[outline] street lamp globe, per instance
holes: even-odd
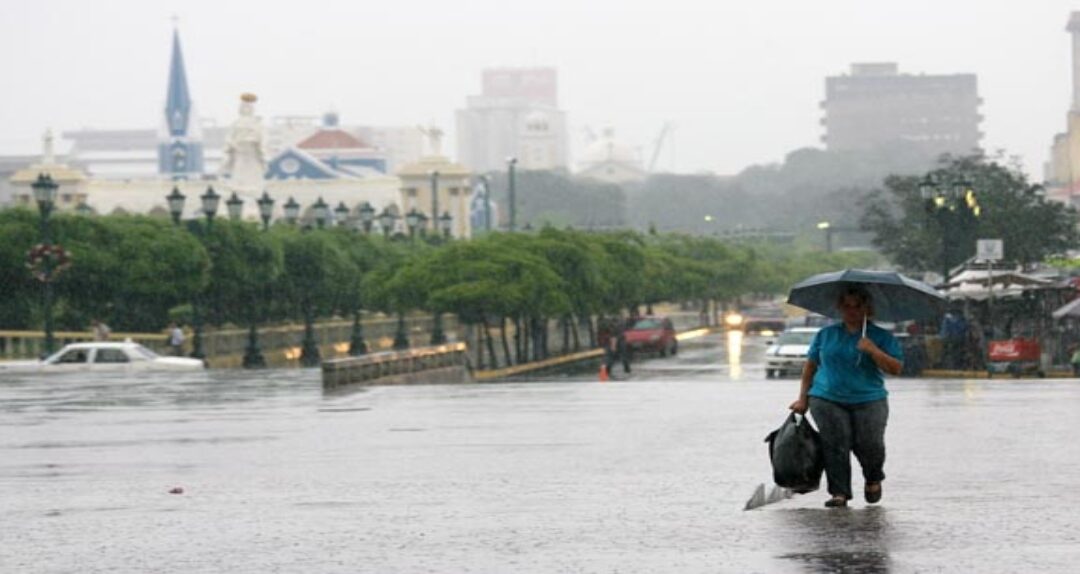
[[[365,233],[370,233],[375,216],[375,209],[369,202],[365,201],[359,209],[359,220]]]
[[[346,224],[349,214],[350,210],[346,205],[344,201],[340,201],[338,206],[334,210],[335,215],[338,226],[342,226]]]
[[[293,197],[289,197],[288,201],[283,206],[284,216],[288,224],[292,225],[296,223],[299,216],[300,204],[295,201]]]
[[[379,223],[385,237],[388,236],[393,228],[395,222],[398,216],[387,206],[379,216]]]
[[[80,202],[75,209],[76,213],[81,216],[90,216],[94,214],[94,209],[84,202]]]
[[[405,218],[406,226],[408,227],[410,234],[415,233],[416,228],[420,225],[420,223],[422,216],[414,207],[406,214]]]
[[[448,211],[444,211],[444,212],[438,219],[439,225],[445,237],[449,237],[451,233],[453,220],[452,216],[450,215]]]
[[[179,191],[178,187],[174,186],[171,193],[166,196],[169,211],[174,223],[178,224],[182,215],[186,196]]]
[[[924,200],[928,201],[934,198],[936,191],[936,183],[928,174],[919,184],[920,197]]]
[[[41,173],[32,185],[33,195],[39,206],[44,206],[47,208],[51,208],[56,198],[58,185],[54,182],[49,174]]]
[[[264,229],[267,228],[272,217],[275,200],[269,196],[268,192],[265,190],[261,197],[256,201],[261,219],[263,223]]]
[[[202,195],[200,197],[202,204],[202,209],[204,214],[208,220],[212,220],[217,211],[221,196],[215,192],[212,186],[208,186],[207,191]]]
[[[227,212],[230,220],[237,221],[242,217],[243,205],[243,200],[239,197],[235,191],[234,191],[226,202]]]
[[[319,228],[323,228],[326,224],[330,216],[329,205],[325,202],[321,195],[312,207],[313,213],[316,223]]]

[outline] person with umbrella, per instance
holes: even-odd
[[[864,497],[869,504],[881,500],[885,457],[885,433],[889,409],[883,374],[898,375],[904,366],[901,345],[891,333],[868,320],[882,311],[883,319],[894,321],[932,315],[943,307],[944,299],[933,288],[896,273],[849,270],[812,277],[795,286],[789,296],[789,303],[840,319],[838,323],[822,328],[812,341],[803,370],[798,398],[788,408],[802,415],[809,410],[818,426],[824,448],[825,472],[831,497],[825,507],[844,507],[852,497],[850,456],[854,454],[860,463],[865,481]]]

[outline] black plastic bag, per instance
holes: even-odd
[[[824,455],[820,436],[805,416],[797,415],[793,412],[781,426],[766,437],[765,442],[769,442],[769,453],[773,471],[774,482],[779,486],[788,488],[797,493],[802,494],[818,489],[824,469]]]

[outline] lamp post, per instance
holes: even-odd
[[[375,217],[375,209],[369,202],[365,201],[359,209],[359,220],[365,235],[370,235]]]
[[[329,205],[325,203],[321,195],[316,202],[312,205],[313,215],[317,226],[320,230],[326,225],[330,217]]]
[[[958,180],[950,183],[940,182],[929,173],[919,185],[920,196],[924,200],[927,212],[935,216],[941,228],[942,238],[941,263],[942,269],[942,285],[949,282],[949,262],[953,235],[965,217],[979,218],[982,210],[977,201],[976,194],[971,183],[965,180]]]
[[[78,204],[75,208],[76,213],[81,216],[86,217],[92,216],[95,210],[83,201]]]
[[[483,188],[484,214],[484,226],[485,232],[491,232],[491,220],[490,197],[490,178],[486,175],[481,175],[480,180]]]
[[[391,210],[388,205],[379,216],[379,222],[385,239],[388,239],[396,221],[398,219],[398,215]]]
[[[336,218],[336,222],[338,226],[342,226],[346,225],[350,211],[346,205],[344,201],[340,201],[338,206],[334,209],[334,213]]]
[[[516,231],[516,198],[515,177],[516,165],[518,161],[516,157],[509,157],[507,160],[508,183],[509,223],[509,231]]]
[[[430,172],[430,178],[432,199],[431,206],[431,214],[430,218],[433,232],[437,233],[439,206],[438,196],[439,192],[439,173],[436,169]]]
[[[817,228],[825,232],[826,244],[826,252],[831,254],[832,250],[832,240],[833,228],[829,221],[824,221],[817,224]]]
[[[54,269],[53,264],[52,244],[49,225],[49,218],[54,207],[58,185],[52,180],[51,175],[42,173],[31,185],[34,197],[38,205],[40,214],[40,235],[42,242],[44,256],[42,257],[43,271],[39,277],[43,283],[43,290],[45,351],[48,356],[53,353],[55,345],[53,327],[53,295],[52,282]]]
[[[260,218],[262,222],[264,231],[268,230],[270,221],[272,217],[275,200],[270,197],[266,190],[263,194],[257,201]]]
[[[283,206],[284,217],[287,224],[294,225],[297,223],[299,215],[300,207],[299,203],[296,202],[293,197],[289,197],[288,201]]]
[[[186,196],[179,191],[178,187],[174,186],[170,194],[166,196],[169,211],[175,225],[179,225],[182,214]]]
[[[193,337],[193,349],[190,357],[201,359],[205,359],[205,353],[203,347],[202,299],[201,294],[197,294],[192,305]],[[206,192],[200,196],[202,207],[202,211],[207,221],[207,230],[209,230],[217,211],[221,196],[214,191],[213,187],[208,187]]]
[[[243,368],[263,368],[267,366],[258,341],[256,310],[255,300],[249,300],[251,322],[249,326],[248,341],[242,363]],[[264,189],[263,195],[256,201],[263,227],[263,232],[267,232],[272,215],[274,201]]]
[[[230,221],[238,221],[241,219],[243,210],[243,200],[239,197],[235,191],[234,191],[226,202],[227,211]]]

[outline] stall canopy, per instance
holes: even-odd
[[[1052,315],[1055,320],[1059,320],[1067,317],[1072,318],[1080,318],[1080,296],[1053,311]]]
[[[1021,273],[1014,270],[1003,270],[967,269],[952,278],[941,290],[949,299],[986,300],[992,295],[996,299],[1020,298],[1025,291],[1045,289],[1056,289],[1062,286],[1057,282]]]

